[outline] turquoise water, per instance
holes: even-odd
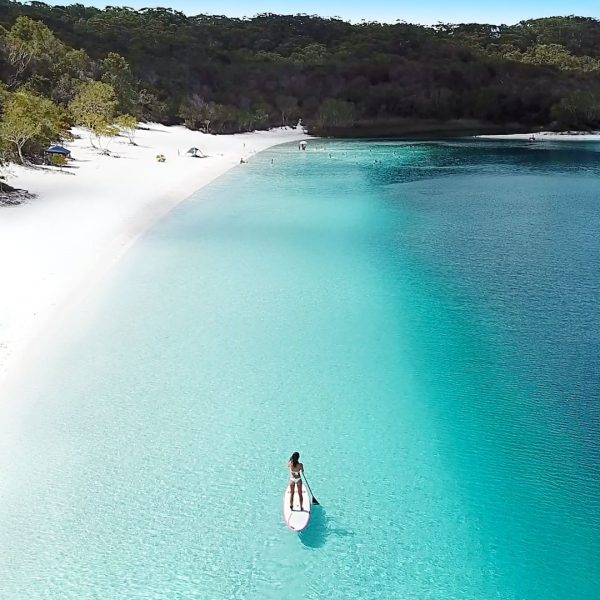
[[[0,599],[223,599],[484,599],[595,600],[600,597],[600,268],[600,144],[467,143],[313,142],[318,151],[299,152],[294,145],[271,149],[204,189],[165,220],[131,251],[96,297],[74,311],[60,347],[47,348],[18,390],[2,403],[0,427]],[[308,479],[319,501],[307,532],[290,534],[280,518],[287,459],[293,450],[300,450]]]

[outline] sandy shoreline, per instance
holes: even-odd
[[[308,138],[301,130],[284,129],[227,136],[213,136],[178,127],[147,124],[136,136],[137,146],[133,146],[124,138],[116,138],[109,146],[112,156],[104,156],[90,146],[89,140],[85,135],[67,145],[73,155],[72,167],[61,172],[12,166],[9,172],[8,184],[36,194],[36,198],[22,205],[0,208],[0,279],[2,286],[0,297],[0,387],[19,377],[19,369],[34,341],[53,325],[65,308],[81,301],[144,232],[197,190],[240,163],[240,159],[251,160],[254,154],[274,145]],[[198,147],[208,158],[195,158],[184,155],[190,147]],[[165,163],[157,163],[156,154],[164,154]]]
[[[75,131],[80,137],[68,145],[74,159],[69,167],[62,171],[11,166],[7,182],[14,187],[25,189],[38,196],[24,205],[0,207],[0,279],[2,286],[0,297],[0,389],[20,376],[19,365],[32,349],[34,340],[43,335],[56,335],[57,325],[70,307],[81,301],[145,231],[193,193],[240,163],[240,159],[251,160],[254,154],[274,145],[309,138],[302,130],[284,129],[227,136],[209,135],[179,127],[146,124],[136,135],[136,147],[122,137],[113,140],[109,148],[113,156],[104,156],[91,146],[84,131]],[[600,141],[600,133],[543,132],[533,134],[481,135],[478,139],[501,140],[528,140],[534,134],[536,141]],[[199,148],[208,158],[195,158],[185,155],[190,146]],[[159,164],[155,157],[162,153],[167,161]]]
[[[535,141],[564,141],[568,142],[577,141],[584,142],[589,141],[596,142],[600,142],[600,132],[538,132],[540,133],[510,134],[480,135],[475,137],[480,139],[501,140],[523,140],[528,141],[532,138],[535,138]]]

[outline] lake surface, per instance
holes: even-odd
[[[48,347],[14,397],[3,400],[0,417],[0,598],[5,599],[317,599],[598,600],[600,590],[600,145],[469,141],[426,143],[313,141],[305,153],[292,144],[264,152],[196,194],[138,243],[95,297],[75,310],[58,346]],[[305,533],[291,534],[282,523],[281,506],[288,456],[299,449],[310,485],[320,502]]]

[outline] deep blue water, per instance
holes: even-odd
[[[273,148],[196,194],[143,239],[95,296],[75,311],[59,345],[47,349],[1,411],[0,598],[42,598],[315,598],[594,600],[600,597],[600,144],[455,141],[429,143],[313,141],[305,153],[293,145]],[[299,536],[288,532],[281,519],[281,497],[287,478],[285,465],[293,449],[301,452],[310,485],[320,501],[308,530]]]

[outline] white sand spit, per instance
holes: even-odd
[[[500,140],[502,139],[511,140],[528,140],[535,137],[535,141],[593,141],[600,142],[600,132],[588,132],[566,131],[564,132],[546,132],[519,134],[480,135],[475,137],[482,139]]]

